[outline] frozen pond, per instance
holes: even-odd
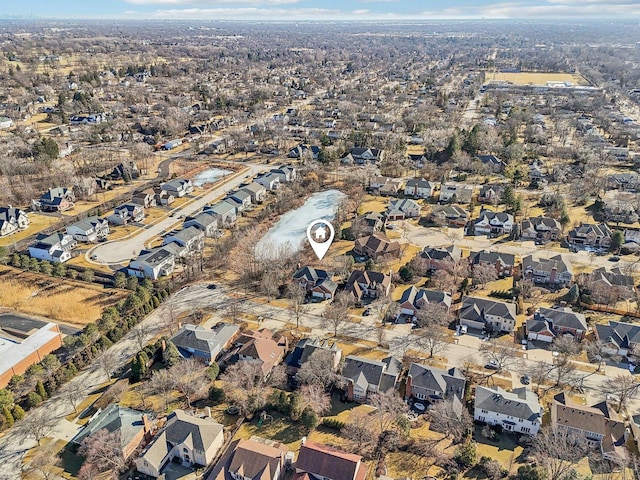
[[[258,251],[262,250],[266,256],[270,256],[269,251],[277,251],[286,247],[287,251],[295,252],[300,250],[302,241],[306,238],[306,231],[310,222],[319,219],[332,220],[335,215],[338,205],[345,195],[338,190],[328,190],[312,194],[301,207],[283,214],[280,219],[264,236],[257,245]]]
[[[194,186],[201,187],[206,184],[214,183],[221,178],[225,176],[233,173],[233,171],[216,168],[211,168],[213,169],[208,169],[200,173],[194,177],[192,182]]]

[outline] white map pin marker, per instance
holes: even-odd
[[[310,223],[307,229],[307,237],[310,244],[320,261],[325,256],[333,241],[335,232],[331,223],[321,218]]]

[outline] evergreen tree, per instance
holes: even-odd
[[[173,342],[167,341],[165,349],[163,353],[163,362],[169,367],[175,365],[180,359],[180,354],[177,348]]]
[[[12,413],[8,406],[3,406],[2,409],[2,413],[5,419],[5,422],[8,428],[12,427],[14,424],[14,418]]]
[[[12,411],[12,415],[14,419],[14,421],[18,421],[22,420],[25,416],[25,412],[21,406],[17,404],[13,406]]]
[[[37,380],[35,391],[42,399],[46,399],[48,396],[43,384],[41,380]]]

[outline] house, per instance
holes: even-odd
[[[0,129],[9,129],[13,127],[14,123],[12,119],[8,117],[2,116],[0,116]]]
[[[442,184],[440,189],[439,200],[441,202],[454,203],[467,204],[471,201],[472,197],[473,188],[467,185],[451,184]]]
[[[250,330],[246,331],[238,338],[234,342],[234,348],[229,355],[230,361],[251,361],[259,363],[262,371],[265,377],[269,375],[274,366],[280,363],[283,359],[288,347],[288,342],[286,337],[274,333],[266,329],[262,329],[257,331]]]
[[[614,293],[618,298],[629,299],[633,298],[636,290],[634,284],[635,282],[633,276],[625,274],[618,266],[609,270],[605,267],[601,267],[586,275],[586,284],[594,301],[598,303],[608,303]]]
[[[480,203],[497,205],[501,200],[503,196],[505,188],[503,185],[494,185],[488,184],[482,186],[478,195],[478,202]]]
[[[380,361],[373,360],[352,355],[346,357],[341,375],[346,387],[346,394],[347,400],[352,401],[365,402],[370,394],[377,393],[385,393],[395,389],[402,366],[401,361],[392,356],[387,357]]]
[[[146,448],[141,455],[135,462],[137,471],[155,478],[160,477],[167,464],[176,461],[186,467],[196,466],[206,466],[213,461],[224,443],[223,425],[217,423],[210,418],[202,418],[191,415],[182,410],[176,409],[167,418],[167,422],[155,438]]]
[[[84,124],[92,124],[90,125],[98,124],[106,120],[105,116],[101,112],[96,114],[80,115],[71,115],[69,118],[69,124],[73,125]]]
[[[385,234],[381,232],[376,232],[369,236],[356,239],[353,251],[358,255],[364,256],[373,259],[374,261],[386,256],[393,257],[398,257],[400,254],[400,246],[398,242],[389,240]]]
[[[567,236],[567,242],[576,247],[608,248],[611,242],[612,232],[608,225],[604,223],[598,224],[582,224],[572,229]]]
[[[134,194],[131,203],[143,206],[144,208],[148,208],[156,206],[157,202],[156,195],[153,189],[146,189],[146,190]]]
[[[425,401],[430,404],[434,404],[445,401],[452,401],[453,405],[456,410],[461,411],[464,404],[466,380],[458,368],[451,368],[447,370],[415,363],[411,363],[407,376],[405,394],[406,399],[414,399],[420,401]]]
[[[483,165],[487,167],[489,171],[495,173],[499,173],[503,171],[505,165],[503,161],[498,158],[494,155],[477,155],[476,157]]]
[[[531,279],[538,284],[547,284],[556,286],[564,286],[570,283],[573,278],[573,271],[571,263],[564,258],[562,253],[549,258],[538,258],[531,255],[524,257],[522,261],[522,273],[523,277]]]
[[[167,247],[158,247],[150,250],[142,251],[136,259],[131,260],[127,269],[127,274],[142,278],[148,278],[156,281],[160,276],[168,276],[173,273],[175,266],[175,255]]]
[[[606,199],[604,207],[601,213],[603,219],[609,222],[632,224],[636,223],[640,220],[640,216],[638,215],[636,206],[634,205],[635,193],[619,193],[615,199]]]
[[[86,438],[98,431],[105,430],[109,433],[117,432],[120,442],[120,449],[125,460],[129,458],[143,442],[150,440],[154,424],[147,413],[121,406],[117,404],[112,404],[103,410],[99,409],[90,420],[72,439],[70,443],[80,446]]]
[[[409,218],[415,218],[420,216],[420,212],[421,208],[416,201],[409,199],[402,199],[400,200],[392,200],[387,208],[386,215],[388,220],[403,220]]]
[[[320,147],[316,146],[312,146],[303,144],[299,144],[299,145],[290,150],[288,154],[288,158],[301,158],[310,157],[314,160],[318,160],[318,157],[320,153]]]
[[[469,213],[463,208],[457,205],[452,205],[449,204],[445,205],[440,205],[434,206],[428,217],[429,221],[439,226],[460,227],[464,227],[467,223],[469,219]]]
[[[33,365],[41,361],[43,357],[57,350],[63,345],[63,340],[59,325],[52,322],[44,322],[36,319],[13,315],[1,315],[0,320],[0,388],[5,388],[10,382],[13,376],[22,375]]]
[[[249,193],[251,197],[251,203],[258,204],[262,202],[265,198],[267,193],[267,189],[262,185],[256,182],[252,182],[244,187],[239,191],[243,191]]]
[[[116,207],[113,214],[107,217],[108,222],[117,225],[125,225],[134,222],[141,222],[145,218],[144,206],[132,203],[127,203]]]
[[[521,224],[520,239],[527,241],[534,241],[540,243],[545,243],[558,240],[562,231],[562,227],[558,220],[548,217],[539,216],[523,220]]]
[[[75,196],[72,189],[63,187],[57,187],[55,188],[51,188],[46,192],[37,200],[32,200],[32,208],[34,211],[55,212],[62,212],[74,208]]]
[[[391,289],[391,276],[387,274],[365,270],[354,270],[351,274],[345,285],[345,290],[353,295],[357,303],[361,303],[365,299],[375,299],[381,296],[389,296]]]
[[[452,298],[450,293],[429,289],[418,288],[414,286],[411,286],[404,291],[399,301],[400,307],[400,315],[405,315],[413,317],[417,316],[417,310],[428,304],[438,305],[447,310],[448,311],[451,306]]]
[[[624,421],[605,401],[589,406],[577,403],[564,393],[555,395],[551,404],[551,425],[554,430],[583,437],[587,444],[593,448],[598,448],[604,459],[618,463],[624,461],[628,456],[625,446],[628,434]]]
[[[175,200],[175,196],[171,193],[167,191],[163,190],[158,187],[154,189],[155,194],[154,198],[155,198],[156,205],[164,206],[168,206],[172,204]]]
[[[72,250],[77,246],[77,242],[71,235],[55,233],[49,236],[41,235],[38,236],[35,244],[29,246],[29,255],[33,258],[54,262],[61,263],[65,262],[70,259]]]
[[[607,188],[610,190],[614,189],[624,191],[635,192],[637,189],[639,181],[639,176],[635,173],[619,173],[611,175],[607,178]]]
[[[307,266],[298,270],[293,276],[293,280],[306,290],[306,292],[314,298],[329,299],[333,298],[337,289],[337,285],[330,277],[326,271]]]
[[[121,180],[130,181],[139,178],[140,173],[137,165],[134,161],[130,161],[126,163],[121,163],[115,166],[112,171],[108,176],[109,179],[114,180]]]
[[[294,466],[295,470],[293,480],[309,480],[313,479],[332,480],[365,480],[367,473],[367,467],[360,455],[347,453],[337,449],[303,440],[297,459]]]
[[[207,480],[281,480],[284,476],[286,464],[292,460],[293,455],[284,444],[270,441],[253,436],[249,439],[238,440],[231,444],[226,455],[222,457],[213,469]]]
[[[189,228],[191,227],[196,228],[203,232],[206,237],[212,237],[217,230],[218,222],[217,217],[208,213],[202,212],[194,217],[188,217],[183,224],[183,228]]]
[[[515,255],[496,252],[491,252],[484,250],[477,252],[471,252],[469,259],[471,266],[480,265],[490,265],[494,266],[498,277],[501,278],[512,276],[515,263]]]
[[[463,296],[458,315],[461,325],[465,325],[470,328],[481,330],[503,332],[513,332],[516,320],[516,304],[468,296]]]
[[[174,335],[169,340],[176,346],[182,357],[187,358],[194,357],[204,361],[205,363],[210,364],[215,361],[219,354],[224,350],[228,349],[239,330],[238,326],[231,324],[220,323],[210,329],[190,324],[186,324]]]
[[[0,237],[10,235],[20,230],[23,230],[27,228],[29,224],[29,219],[26,213],[22,210],[9,205],[8,207],[0,207]]]
[[[487,235],[493,237],[501,236],[512,232],[514,221],[513,215],[505,212],[494,212],[490,210],[481,210],[479,217],[474,223],[474,235]]]
[[[167,192],[177,198],[183,197],[192,193],[194,188],[191,180],[189,179],[177,178],[161,184],[160,186],[162,190]]]
[[[163,246],[172,243],[176,243],[181,246],[187,248],[189,252],[193,252],[200,251],[204,246],[205,233],[194,226],[189,227],[177,231],[164,237]]]
[[[513,389],[512,392],[508,392],[499,387],[491,388],[477,385],[475,393],[474,410],[474,420],[492,425],[500,425],[504,431],[519,433],[535,436],[541,427],[542,415],[542,409],[537,395],[527,387]]]
[[[629,355],[631,351],[636,350],[640,347],[640,325],[623,322],[619,322],[610,320],[608,325],[600,324],[595,324],[595,336],[604,346],[605,352],[611,355],[618,355],[624,357]]]
[[[80,221],[66,227],[66,231],[67,235],[71,235],[74,239],[80,242],[94,243],[106,238],[109,233],[109,224],[107,219],[101,219],[96,216],[92,216]]]
[[[237,218],[237,211],[235,207],[229,203],[224,201],[221,201],[213,205],[205,207],[203,211],[208,214],[213,216],[217,221],[220,227],[233,225]]]
[[[247,209],[251,204],[251,193],[242,190],[238,190],[238,191],[228,196],[228,199],[231,199],[238,203],[237,209],[239,213]]]
[[[431,247],[425,246],[420,254],[426,261],[427,265],[427,271],[432,273],[443,267],[448,262],[457,262],[461,260],[462,256],[462,252],[460,248],[454,245],[447,247]]]
[[[370,235],[378,231],[382,231],[385,227],[386,223],[386,218],[383,213],[375,212],[368,212],[363,215],[357,218],[357,222],[359,222],[362,227],[363,233]]]
[[[405,186],[404,191],[405,196],[409,197],[418,198],[431,198],[433,195],[436,185],[436,184],[428,181],[424,179],[411,179],[406,182]]]
[[[371,163],[372,164],[379,163],[383,158],[384,154],[383,150],[378,149],[374,148],[370,148],[354,147],[350,151],[342,160],[343,163],[347,163],[354,164],[363,165]]]
[[[553,341],[557,336],[566,335],[572,335],[578,342],[583,339],[588,329],[585,316],[584,314],[575,312],[569,307],[562,307],[550,308],[540,307],[526,323],[527,338],[530,340],[538,340],[549,343]]]
[[[270,170],[270,174],[274,175],[280,179],[280,183],[284,183],[293,181],[297,178],[297,173],[294,167],[286,165],[276,168]]]
[[[333,358],[333,370],[337,372],[342,356],[342,351],[338,346],[336,342],[331,342],[324,340],[309,338],[304,338],[299,340],[294,349],[287,357],[285,361],[288,375],[295,375],[299,369],[309,358],[314,352],[318,351],[329,352]]]
[[[402,180],[396,179],[392,179],[379,189],[379,194],[383,196],[397,196],[402,190],[404,184]]]
[[[273,190],[277,189],[280,183],[280,176],[272,173],[268,173],[259,175],[253,180],[264,187],[268,190]]]
[[[368,190],[374,193],[378,194],[383,187],[394,179],[388,177],[382,176],[375,176],[370,178],[369,183]]]

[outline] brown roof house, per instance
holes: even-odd
[[[398,242],[389,240],[385,234],[381,232],[376,232],[369,236],[360,238],[355,241],[354,252],[359,255],[368,257],[374,260],[384,256],[398,257],[400,254],[400,246]]]
[[[182,410],[177,409],[169,415],[166,423],[154,440],[147,447],[141,456],[135,462],[137,471],[157,479],[170,461],[177,461],[184,466],[198,465],[207,466],[214,459],[224,442],[223,425],[217,423],[210,418],[202,418],[191,415]]]
[[[260,362],[263,373],[267,377],[270,373],[273,367],[282,361],[288,348],[287,338],[284,336],[280,336],[266,329],[262,329],[257,331],[248,331],[242,334],[235,342],[236,347],[231,354],[231,358],[240,361],[251,361]]]
[[[298,283],[301,287],[305,288],[306,292],[314,298],[329,299],[333,298],[337,289],[337,285],[331,278],[328,272],[324,270],[314,268],[309,266],[306,266],[299,269],[293,276],[293,280]]]
[[[595,448],[599,448],[604,458],[611,461],[620,462],[627,458],[627,453],[625,447],[628,433],[624,423],[605,401],[592,406],[581,405],[573,401],[563,392],[554,397],[551,408],[551,417],[552,427],[559,432],[563,430],[571,434],[576,434],[584,437],[589,445]]]
[[[232,444],[226,453],[216,465],[207,480],[280,480],[284,475],[285,465],[290,463],[293,456],[285,445],[254,436],[247,440],[239,440]]]
[[[294,466],[295,470],[293,480],[364,480],[367,473],[367,468],[360,455],[350,454],[337,449],[322,445],[309,442],[303,442],[298,455],[298,458]]]
[[[380,296],[386,296],[390,294],[391,288],[391,276],[383,273],[364,270],[354,270],[351,274],[345,285],[345,290],[352,294],[355,298],[357,302],[362,302],[363,299],[374,299]]]
[[[550,343],[558,336],[563,335],[572,335],[577,341],[581,341],[586,333],[588,328],[586,321],[585,315],[574,311],[568,307],[549,308],[541,307],[534,314],[526,323],[527,338],[530,340],[538,340]]]

